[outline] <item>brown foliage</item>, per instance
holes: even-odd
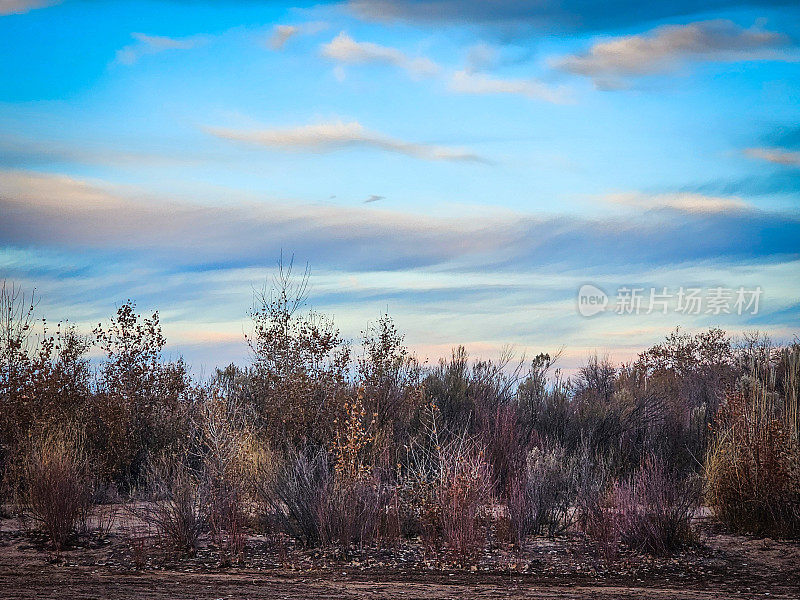
[[[784,419],[777,409],[775,398],[766,390],[730,394],[720,412],[712,443],[705,460],[706,500],[720,519],[734,530],[757,532],[778,536],[800,536],[800,454],[797,441]]]
[[[81,520],[85,519],[91,503],[92,490],[89,463],[81,449],[81,434],[76,428],[67,426],[59,431],[42,431],[32,438],[25,454],[22,488],[24,509],[45,532],[54,548],[60,550],[66,544]]]

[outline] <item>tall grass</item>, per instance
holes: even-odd
[[[706,500],[720,520],[734,530],[767,534],[780,537],[800,535],[800,456],[796,435],[787,421],[796,410],[796,400],[792,399],[780,409],[774,395],[761,385],[757,384],[748,391],[730,394],[722,409],[711,445],[705,458]]]

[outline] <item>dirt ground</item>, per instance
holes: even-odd
[[[60,554],[49,551],[40,535],[23,531],[15,519],[1,519],[0,524],[0,599],[87,599],[110,598],[125,600],[207,599],[329,599],[505,598],[548,599],[661,599],[800,598],[800,543],[724,534],[707,518],[698,525],[698,543],[676,557],[659,559],[624,553],[610,566],[587,551],[580,540],[566,536],[552,540],[535,538],[529,542],[523,558],[498,546],[476,565],[462,568],[425,555],[417,545],[405,542],[390,550],[372,550],[348,556],[296,548],[268,536],[251,536],[243,565],[221,568],[218,555],[208,544],[193,558],[178,558],[149,543],[137,545],[135,533],[113,529],[106,537],[88,536]]]

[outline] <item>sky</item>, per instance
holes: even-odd
[[[231,362],[246,364],[249,354],[244,340],[253,294],[274,276],[279,257],[311,270],[309,308],[332,315],[343,336],[357,347],[360,332],[388,311],[420,359],[434,362],[462,343],[473,357],[495,358],[509,345],[520,355],[562,351],[561,366],[569,371],[595,353],[625,362],[678,327],[690,333],[717,325],[735,334],[759,330],[782,342],[797,339],[800,326],[800,5],[784,0],[704,0],[667,2],[559,0],[353,0],[340,2],[0,0],[0,279],[37,293],[39,313],[51,320],[68,319],[87,332],[130,297],[142,312],[159,310],[171,357],[183,356],[201,375]]]

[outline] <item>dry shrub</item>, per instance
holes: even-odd
[[[293,273],[293,262],[284,263],[282,257],[278,264],[278,271],[271,287],[267,286],[257,295],[252,309],[253,333],[246,338],[254,357],[252,376],[253,404],[261,426],[273,437],[297,447],[308,445],[324,446],[330,440],[332,423],[338,403],[337,398],[345,387],[350,359],[349,347],[342,339],[332,320],[312,311],[306,312],[302,310],[306,302],[309,273],[308,267],[300,277]]]
[[[438,551],[444,547],[458,560],[475,561],[486,545],[488,512],[493,502],[491,469],[486,459],[484,448],[473,438],[463,435],[455,436],[447,442],[440,441],[437,407],[432,404],[429,408],[425,443],[409,447],[408,463],[405,472],[401,473],[400,490],[403,514],[401,528],[407,534],[419,533],[427,551]]]
[[[24,508],[46,533],[52,545],[59,551],[65,545],[80,523],[85,519],[91,504],[92,489],[89,463],[82,449],[80,431],[68,426],[59,431],[53,430],[40,431],[32,440],[23,464],[23,492]]]
[[[185,464],[181,457],[176,455],[165,455],[153,461],[147,466],[145,479],[152,501],[132,505],[130,509],[133,514],[155,530],[161,542],[169,548],[192,555],[197,551],[199,539],[208,527],[208,491],[204,483],[202,475]]]
[[[361,478],[368,474],[371,469],[369,453],[373,440],[371,433],[375,425],[375,419],[374,414],[369,422],[363,405],[365,389],[361,387],[354,398],[348,398],[344,400],[343,412],[341,416],[334,419],[334,440],[331,448],[336,474],[339,479],[353,480]]]
[[[214,541],[220,553],[220,559],[223,565],[231,564],[235,560],[241,560],[245,544],[245,498],[247,481],[251,479],[253,441],[240,411],[232,408],[215,396],[201,403],[198,408],[195,425],[199,434],[199,459],[202,465],[204,484],[207,493],[209,528]]]
[[[635,550],[662,556],[670,555],[682,548],[692,540],[691,521],[699,504],[700,494],[699,482],[696,477],[682,478],[668,470],[662,462],[652,456],[647,458],[631,481],[617,485],[614,497],[614,507],[622,541]]]
[[[488,461],[491,465],[496,494],[501,498],[508,498],[516,482],[524,473],[526,466],[526,457],[530,448],[530,436],[522,427],[519,416],[519,409],[516,403],[498,404],[490,410],[486,409],[481,411],[481,440],[485,448]]]
[[[490,468],[485,458],[483,449],[462,438],[458,438],[445,447],[441,462],[441,477],[437,491],[438,502],[440,507],[441,529],[443,541],[455,556],[461,558],[475,558],[483,551],[486,541],[486,526],[479,517],[481,510],[485,510],[492,502],[492,484]]]
[[[269,529],[279,531],[299,540],[307,546],[312,546],[320,542],[322,538],[321,514],[331,483],[327,452],[308,449],[304,451],[290,450],[285,458],[279,461],[267,455],[253,482],[253,493],[260,510],[262,520]]]
[[[578,479],[576,458],[567,456],[561,446],[554,445],[549,449],[535,448],[528,454],[526,469],[514,483],[514,494],[508,503],[513,529],[520,543],[526,534],[546,534],[552,536],[564,530],[571,525],[574,519]]]
[[[352,478],[337,476],[327,490],[320,507],[322,543],[338,545],[344,550],[353,544],[360,548],[370,544],[395,539],[398,529],[396,511],[392,510],[394,496],[391,489],[381,482],[379,475],[375,474]]]
[[[691,521],[699,504],[700,494],[700,482],[696,476],[685,478],[670,470],[657,458],[649,455],[630,479],[601,485],[602,476],[586,482],[586,488],[579,495],[579,526],[597,553],[609,564],[617,559],[621,541],[635,551],[664,556],[671,555],[693,540]]]
[[[713,438],[705,459],[706,501],[720,520],[733,530],[759,533],[782,537],[800,535],[800,455],[797,442],[775,404],[775,398],[765,390],[745,394],[739,393],[729,395],[726,404],[721,408]]]
[[[600,557],[608,564],[614,563],[618,556],[621,536],[616,487],[612,487],[607,493],[595,496],[583,503],[581,509],[580,526],[591,545]]]
[[[320,509],[322,542],[328,544],[338,544],[344,549],[355,543],[360,547],[375,542],[388,535],[392,529],[387,508],[392,497],[390,490],[382,481],[378,470],[372,465],[375,422],[375,414],[368,416],[364,408],[366,388],[360,387],[355,397],[345,399],[343,415],[334,420],[335,436],[331,450],[334,466],[334,477],[329,481]]]

